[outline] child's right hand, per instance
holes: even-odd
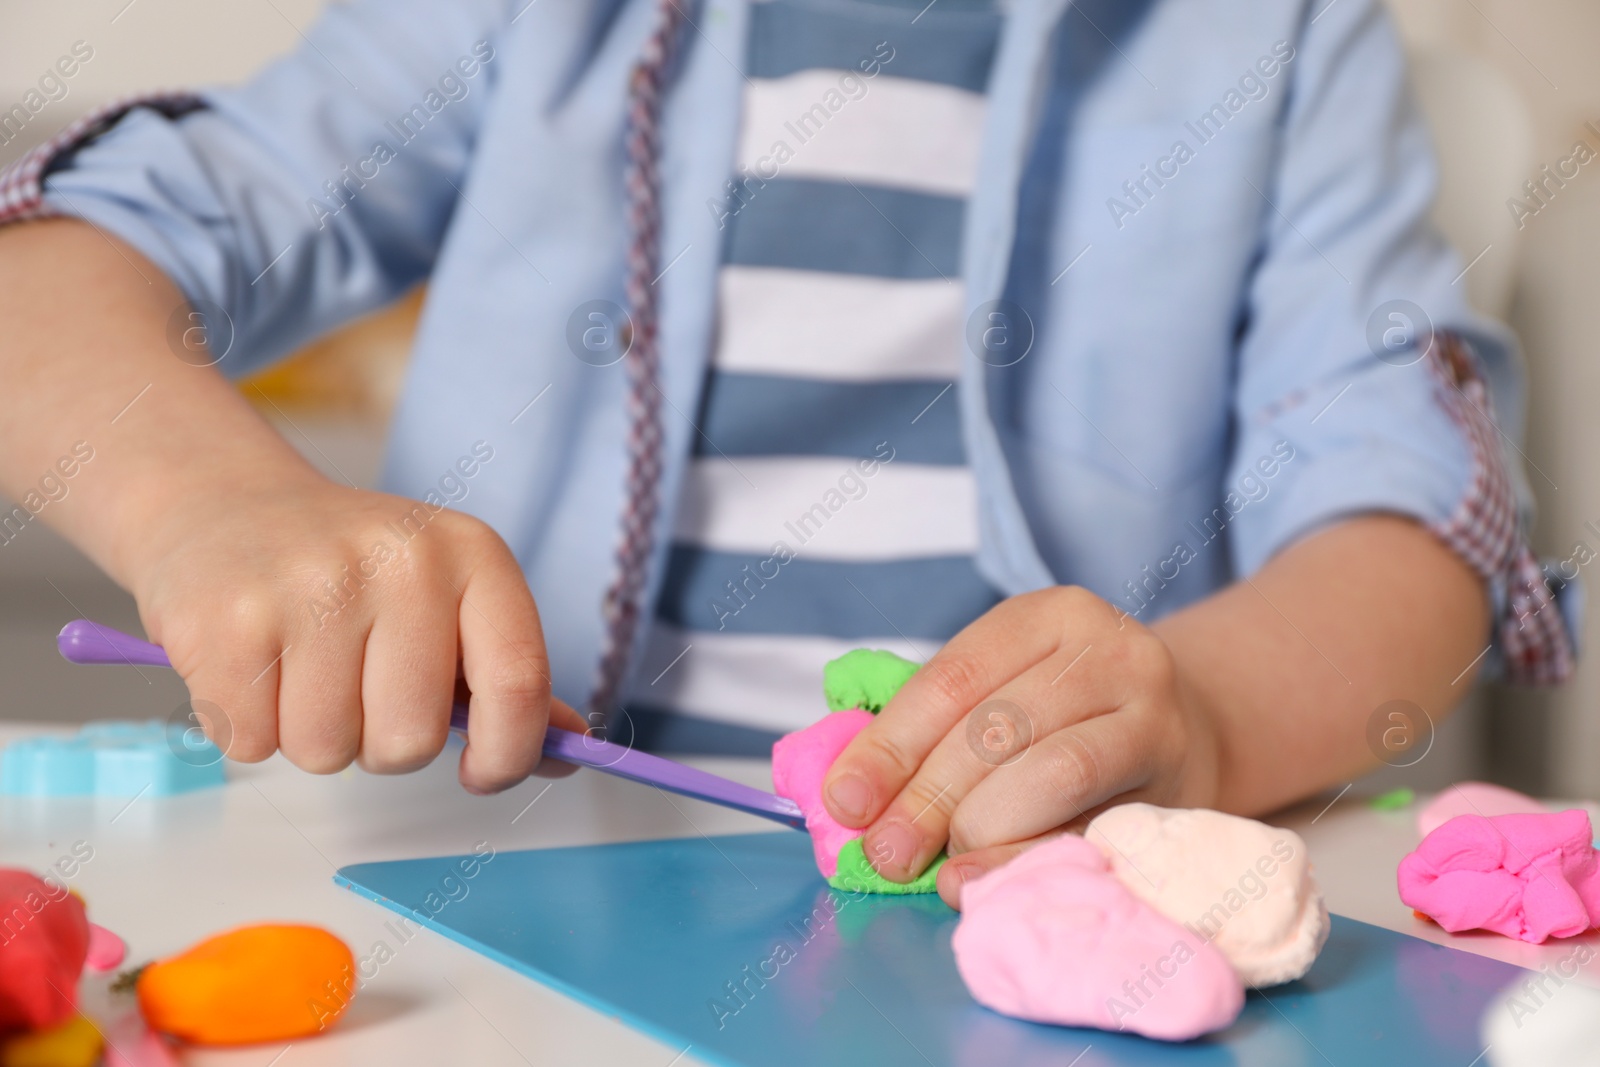
[[[401,773],[426,765],[444,748],[458,679],[470,690],[470,725],[458,775],[465,788],[478,794],[499,791],[518,783],[538,766],[547,722],[582,731],[586,725],[572,709],[552,697],[540,619],[522,571],[505,543],[491,528],[473,517],[385,494],[339,487],[308,471],[186,501],[155,526],[139,554],[133,585],[146,631],[165,649],[196,702],[215,704],[224,721],[207,728],[230,758],[254,763],[279,750],[296,766],[315,773],[333,773],[355,761],[374,773]]]
[[[130,246],[86,223],[59,218],[0,228],[0,415],[0,488],[17,499],[77,441],[93,448],[93,461],[41,515],[136,597],[149,638],[163,645],[196,701],[216,705],[222,721],[206,727],[229,757],[258,762],[278,750],[302,769],[329,774],[356,760],[372,772],[403,772],[428,763],[444,746],[458,677],[471,690],[469,742],[459,765],[462,784],[476,793],[507,789],[539,765],[546,723],[584,730],[577,713],[552,698],[540,620],[522,571],[504,542],[482,522],[455,511],[332,484],[312,468],[221,375],[203,347],[209,337],[173,339],[172,323],[192,321],[193,308],[161,270]]]

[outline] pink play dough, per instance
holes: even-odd
[[[106,972],[114,969],[122,963],[127,952],[124,943],[116,934],[97,924],[90,923],[88,949],[84,967],[93,972]]]
[[[1129,1031],[1164,1040],[1185,1040],[1229,1026],[1243,1008],[1243,988],[1231,965],[1217,949],[1140,901],[1112,875],[1102,851],[1079,836],[1065,835],[1031,849],[961,888],[962,916],[951,941],[958,969],[973,998],[999,1013],[1039,1022]]]
[[[1488,817],[1510,814],[1539,813],[1549,811],[1545,806],[1533,798],[1501,786],[1478,782],[1462,782],[1445,789],[1418,813],[1417,820],[1420,833],[1425,837],[1458,815],[1476,815]]]
[[[805,815],[819,869],[826,879],[835,876],[839,851],[845,843],[861,835],[862,830],[846,828],[829,815],[822,801],[822,784],[830,767],[854,737],[873,721],[873,714],[857,709],[830,713],[809,727],[782,737],[773,746],[773,779],[776,793],[795,802]]]
[[[1550,937],[1565,937],[1584,932],[1600,921],[1600,857],[1593,846],[1590,819],[1581,809],[1555,813],[1457,816],[1431,832],[1399,865],[1397,880],[1401,901],[1453,932],[1481,928],[1538,945]]]

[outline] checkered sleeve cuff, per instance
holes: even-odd
[[[1448,519],[1431,524],[1431,530],[1498,591],[1494,637],[1505,666],[1504,680],[1515,684],[1552,685],[1566,681],[1574,671],[1574,643],[1553,590],[1529,546],[1519,520],[1514,491],[1507,470],[1488,390],[1475,355],[1459,336],[1438,334],[1428,356],[1440,403],[1460,429],[1470,446],[1472,473],[1466,493]]]
[[[44,143],[36,147],[0,171],[0,225],[61,214],[45,201],[43,185],[47,176],[66,162],[74,152],[110,129],[130,111],[140,107],[152,108],[172,119],[207,106],[200,97],[188,92],[167,92],[124,97],[84,116]]]

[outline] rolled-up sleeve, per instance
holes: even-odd
[[[1281,159],[1272,185],[1261,190],[1264,247],[1249,292],[1237,387],[1233,482],[1282,441],[1295,449],[1267,498],[1237,516],[1232,547],[1237,573],[1251,573],[1283,547],[1317,528],[1358,513],[1385,512],[1412,517],[1430,529],[1485,580],[1496,611],[1493,664],[1512,680],[1541,683],[1563,680],[1571,671],[1573,642],[1561,609],[1525,543],[1532,506],[1513,441],[1520,432],[1521,378],[1514,341],[1503,329],[1472,314],[1461,283],[1464,265],[1427,221],[1437,181],[1429,133],[1409,91],[1402,49],[1376,0],[1348,0],[1325,7],[1297,44],[1294,92],[1285,112]]]
[[[242,87],[125,103],[21,163],[9,185],[14,218],[51,214],[80,217],[136,247],[179,286],[189,301],[221,308],[232,322],[232,347],[220,366],[232,375],[251,371],[340,323],[388,302],[429,273],[467,178],[471,149],[497,77],[495,40],[508,12],[501,0],[360,0],[328,7],[301,46]]]

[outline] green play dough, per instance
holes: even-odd
[[[831,887],[844,891],[904,895],[935,893],[937,872],[948,857],[942,852],[924,872],[911,882],[903,884],[889,881],[872,868],[865,858],[860,837],[846,843],[839,852],[836,874],[827,880]]]
[[[824,694],[828,706],[832,712],[860,708],[875,714],[881,710],[898,690],[918,669],[918,665],[885,650],[857,649],[827,663],[824,668]]]
[[[916,664],[885,650],[857,649],[827,663],[824,668],[824,693],[828,707],[834,712],[860,708],[876,715],[918,668]],[[937,872],[947,857],[942,852],[919,877],[907,884],[891,882],[879,874],[866,860],[860,837],[847,842],[838,853],[836,874],[828,879],[830,886],[841,891],[901,895],[934,894]]]
[[[1413,803],[1415,799],[1415,794],[1413,790],[1407,787],[1402,787],[1371,798],[1368,802],[1371,808],[1381,811],[1393,811],[1402,809]]]

